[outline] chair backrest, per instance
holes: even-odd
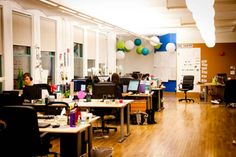
[[[51,88],[49,84],[34,84],[36,85],[42,89],[47,89],[47,90],[50,96],[51,95],[53,94],[51,90]]]
[[[185,75],[183,78],[182,87],[183,89],[187,89],[192,90],[194,85],[193,82],[194,84],[194,76],[192,75]]]
[[[0,152],[0,156],[5,156],[2,154],[6,153],[9,156],[22,156],[26,157],[33,156],[38,152],[39,152],[40,144],[40,136],[36,111],[32,107],[26,106],[3,106],[5,107],[0,107],[0,147],[1,151]]]
[[[224,101],[227,103],[236,103],[236,80],[228,80],[225,85],[224,97]]]
[[[47,115],[60,115],[64,107],[67,111],[69,108],[69,104],[67,102],[59,101],[53,101],[46,104],[46,105],[44,114]]]

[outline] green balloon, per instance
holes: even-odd
[[[160,43],[159,43],[155,46],[154,47],[155,49],[159,49],[160,48],[162,44]]]
[[[138,46],[136,50],[136,51],[138,54],[142,54],[142,52],[143,46]]]
[[[130,52],[131,50],[126,48],[125,46],[124,52]]]
[[[125,49],[125,42],[123,40],[119,40],[117,43],[117,49]]]

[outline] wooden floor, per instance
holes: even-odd
[[[236,157],[236,146],[232,142],[236,137],[236,108],[227,108],[222,105],[213,105],[209,103],[202,103],[197,99],[195,99],[195,103],[179,103],[174,93],[164,93],[164,105],[165,109],[160,112],[155,112],[155,119],[158,124],[140,125],[131,125],[131,135],[122,143],[118,143],[119,135],[119,128],[117,133],[111,132],[108,139],[94,139],[94,146],[99,147],[113,147],[113,157]]]

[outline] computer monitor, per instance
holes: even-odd
[[[133,92],[137,93],[139,89],[140,81],[141,80],[130,80],[128,86],[128,90],[129,92]]]
[[[123,85],[127,85],[128,86],[130,80],[132,80],[132,78],[130,77],[121,77],[120,80],[120,84]]]
[[[41,99],[42,94],[41,96],[41,94],[42,90],[39,86],[35,85],[31,86],[25,86],[23,89],[23,99],[31,100],[40,99]]]
[[[79,79],[75,79],[73,80],[74,84],[74,90],[75,92],[80,91],[86,91],[87,85],[87,79],[83,78]]]
[[[98,84],[94,84],[92,94],[92,98],[97,99],[112,99],[116,98],[116,85],[113,83],[96,83]]]
[[[227,74],[225,73],[218,73],[217,76],[217,82],[222,83],[220,84],[225,84],[227,80]]]
[[[1,93],[0,96],[0,106],[17,105],[22,105],[23,101],[23,98],[21,96],[17,95],[14,93],[13,94],[11,93],[12,94],[6,93]]]
[[[6,90],[2,92],[4,95],[13,95],[18,96],[19,95],[19,91],[11,90],[6,91]]]

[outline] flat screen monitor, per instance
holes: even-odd
[[[77,91],[86,91],[87,85],[86,79],[75,79],[73,80],[74,84],[74,89],[75,93]]]
[[[18,96],[19,95],[19,91],[10,90],[8,91],[4,90],[6,91],[3,91],[3,94],[6,95],[13,95]]]
[[[130,77],[121,77],[120,79],[120,83],[123,85],[127,85],[128,86],[130,80],[132,80],[132,78]]]
[[[0,106],[13,105],[22,105],[23,101],[23,98],[21,96],[14,94],[16,93],[12,94],[7,93],[1,93],[0,96]]]
[[[138,92],[140,83],[140,80],[130,80],[128,86],[128,91],[131,92]]]
[[[23,89],[23,98],[29,100],[41,99],[42,93],[41,95],[42,90],[39,86],[35,85],[31,86],[25,86]]]
[[[226,83],[227,79],[227,74],[225,73],[218,73],[217,76],[218,77],[217,80],[219,83],[224,84]]]
[[[116,85],[113,83],[97,83],[96,85],[95,83],[93,87],[92,98],[97,99],[112,99],[116,98]]]

